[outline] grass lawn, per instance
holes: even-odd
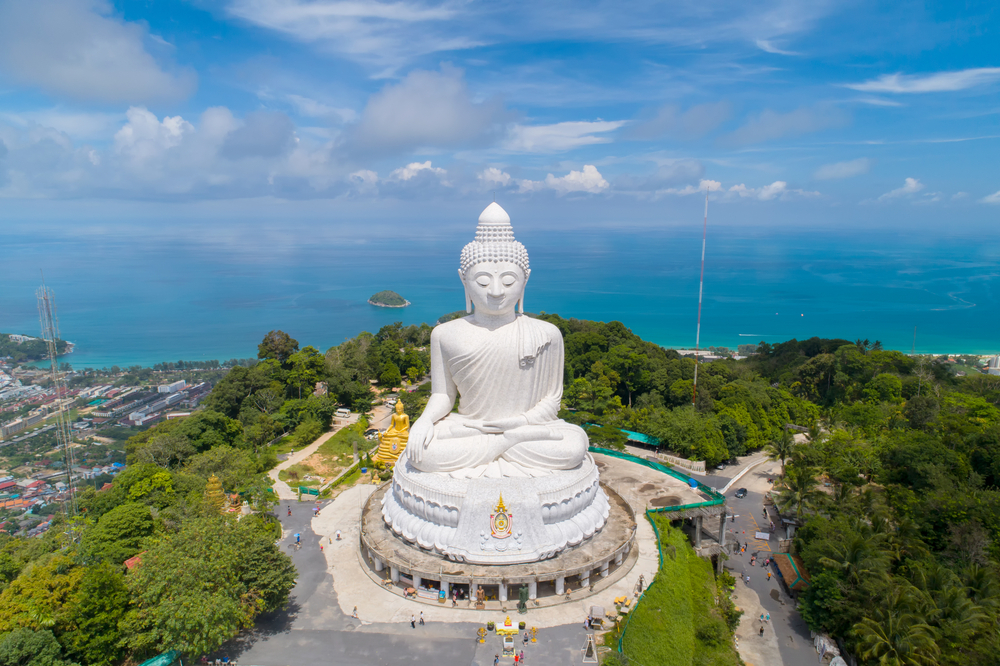
[[[270,446],[270,448],[276,455],[289,453],[292,449],[300,449],[304,447],[298,445],[294,438],[289,435]]]
[[[374,444],[365,439],[355,426],[349,426],[340,430],[318,448],[317,453],[325,459],[332,459],[336,456],[338,460],[343,462],[345,467],[353,462],[353,443],[357,442],[359,455],[363,455],[363,453]]]
[[[659,531],[663,558],[657,577],[633,612],[625,634],[623,652],[633,664],[665,666],[736,666],[742,663],[733,645],[732,636],[721,616],[716,601],[718,590],[711,562],[698,557],[682,531],[671,526],[668,519],[655,516],[656,526]],[[616,654],[607,663],[616,663]]]

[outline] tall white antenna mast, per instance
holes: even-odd
[[[77,499],[73,479],[73,468],[75,464],[68,419],[66,412],[66,400],[68,392],[64,376],[58,371],[57,342],[59,338],[58,321],[52,292],[44,285],[44,275],[42,275],[42,286],[36,291],[41,327],[41,337],[45,341],[51,364],[51,377],[56,396],[55,402],[56,432],[57,441],[64,451],[64,462],[66,467],[67,485],[69,496],[64,506],[67,514],[71,517],[77,513]]]
[[[694,375],[692,405],[696,404],[698,372],[699,361],[700,357],[698,353],[700,341],[700,324],[702,305],[706,241],[707,235],[707,226],[708,206],[709,190],[706,188],[705,203],[705,207],[703,231],[703,239],[701,257],[698,312],[696,334],[695,359],[696,363]]]

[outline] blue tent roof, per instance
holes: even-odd
[[[178,650],[170,650],[144,662],[139,666],[170,666],[176,662],[179,662],[181,654]]]

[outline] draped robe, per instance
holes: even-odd
[[[564,368],[564,351],[561,331],[550,323],[519,315],[510,323],[491,331],[476,325],[470,317],[442,324],[434,333],[441,338],[439,346],[432,343],[432,365],[442,362],[447,381],[453,382],[460,397],[458,413],[451,413],[435,423],[432,438],[417,469],[429,472],[446,472],[459,477],[494,476],[540,476],[555,470],[573,469],[582,463],[587,450],[587,437],[582,429],[557,418],[561,400]],[[499,421],[524,416],[528,423],[500,434],[485,434],[468,426],[469,422]]]

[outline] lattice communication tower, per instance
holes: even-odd
[[[73,468],[75,464],[68,418],[66,412],[66,400],[68,392],[64,376],[58,369],[57,344],[59,337],[58,322],[53,294],[44,284],[44,279],[43,284],[36,292],[41,326],[41,337],[45,341],[51,364],[51,377],[56,396],[55,424],[57,441],[64,451],[69,498],[64,505],[66,513],[71,516],[77,514],[77,502],[76,491],[73,480]]]

